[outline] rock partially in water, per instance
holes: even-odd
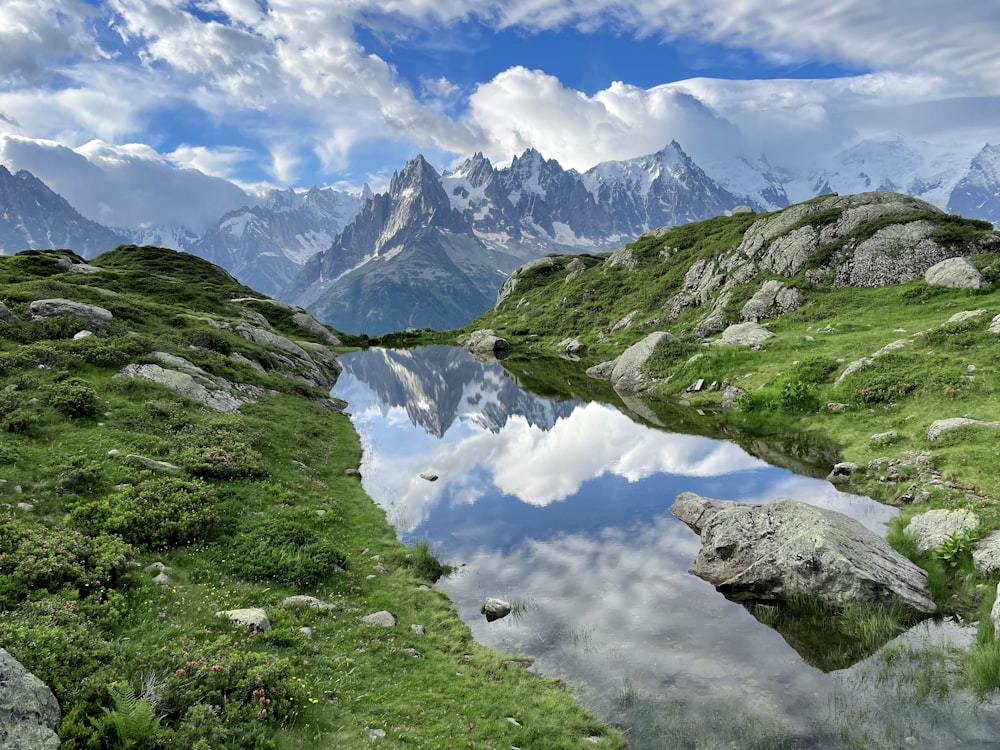
[[[816,600],[835,609],[854,604],[900,605],[929,614],[937,609],[929,593],[926,573],[897,552],[887,542],[855,520],[837,512],[782,497],[768,504],[752,505],[703,498],[690,492],[680,495],[671,510],[690,527],[700,531],[702,546],[690,572],[715,585],[720,592],[733,600],[782,602],[798,599]]]
[[[487,621],[492,621],[506,617],[512,610],[511,604],[498,598],[488,597],[484,602],[481,608],[481,613],[486,617]]]
[[[496,335],[492,329],[483,329],[472,332],[470,335],[463,343],[464,348],[471,353],[476,354],[487,354],[497,356],[507,355],[514,347],[506,340]]]

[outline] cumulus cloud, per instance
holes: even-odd
[[[748,0],[494,0],[473,4],[458,0],[400,0],[333,3],[322,0],[206,0],[194,4],[162,0],[110,0],[102,5],[74,0],[12,0],[0,7],[0,110],[5,130],[79,146],[94,138],[116,143],[153,138],[148,125],[180,106],[196,106],[234,136],[230,147],[270,152],[270,175],[277,181],[295,181],[310,158],[331,172],[349,168],[358,148],[389,142],[400,151],[433,150],[462,157],[478,149],[503,160],[531,145],[569,165],[584,169],[598,162],[650,153],[675,138],[697,159],[706,151],[759,152],[778,142],[788,153],[802,153],[811,145],[880,129],[955,128],[971,140],[990,134],[1000,90],[1000,56],[996,55],[1000,8],[993,0],[969,0],[944,12],[934,3],[913,3],[908,0],[804,0],[778,3]],[[607,31],[693,44],[706,41],[787,63],[817,60],[872,70],[872,74],[835,81],[691,81],[641,89],[623,80],[587,97],[541,71],[514,67],[479,85],[465,103],[448,78],[428,74],[413,88],[390,63],[361,44],[358,29],[401,35],[416,28],[430,40],[450,33],[462,22],[488,29]]]

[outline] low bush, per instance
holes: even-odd
[[[219,519],[218,500],[213,488],[203,481],[164,477],[150,480],[77,507],[72,514],[75,525],[93,532],[116,534],[129,543],[152,549],[164,549],[189,543],[204,536]]]
[[[253,448],[250,437],[235,421],[212,420],[188,429],[182,436],[182,447],[179,454],[179,462],[195,476],[220,479],[253,478],[264,476],[266,472],[265,464],[261,453]]]
[[[72,419],[92,417],[99,412],[99,396],[92,386],[86,381],[75,376],[50,385],[45,388],[45,399],[47,403],[63,415]]]
[[[258,518],[246,520],[241,529],[226,547],[224,557],[226,567],[235,575],[250,581],[266,580],[306,588],[314,586],[345,566],[346,557],[331,542],[323,540],[317,532],[308,525],[309,520],[283,517]]]

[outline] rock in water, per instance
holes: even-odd
[[[503,600],[491,597],[489,597],[484,602],[481,608],[481,612],[486,618],[490,622],[507,616],[512,610],[511,604]]]
[[[897,552],[888,543],[855,520],[837,512],[782,497],[768,504],[752,505],[710,499],[683,492],[671,508],[676,516],[701,535],[702,546],[690,572],[715,585],[720,592],[733,600],[784,601],[800,598],[817,600],[836,609],[852,604],[899,604],[926,614],[936,611],[927,586],[926,573]]]

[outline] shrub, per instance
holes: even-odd
[[[194,476],[225,479],[261,477],[267,473],[262,455],[252,447],[250,439],[235,423],[219,420],[196,426],[184,435],[179,460]]]
[[[77,698],[80,682],[87,676],[98,672],[103,664],[110,661],[111,649],[109,643],[78,609],[74,602],[58,597],[29,602],[20,610],[0,618],[0,643],[52,690],[64,707],[73,699]]]
[[[215,331],[207,330],[205,331],[200,331],[192,336],[191,345],[197,347],[204,348],[227,355],[232,351],[232,345],[226,337]]]
[[[791,413],[808,413],[817,411],[820,406],[820,401],[810,386],[801,381],[790,381],[783,386],[779,399],[779,406],[783,411]]]
[[[73,377],[50,385],[45,388],[45,399],[47,403],[62,414],[72,419],[96,416],[99,406],[99,398],[97,393],[87,381]]]
[[[419,541],[403,555],[402,564],[413,572],[415,576],[431,583],[435,582],[442,577],[450,575],[454,570],[454,566],[441,562],[426,541]]]
[[[127,542],[153,549],[165,549],[176,545],[188,543],[203,536],[219,518],[217,499],[214,489],[200,480],[191,481],[177,478],[161,477],[136,485],[74,509],[72,518],[83,529],[120,535]]]
[[[106,587],[112,587],[120,575],[124,573],[131,556],[131,548],[120,538],[103,534],[91,537],[71,528],[49,528],[38,525],[18,525],[8,516],[9,524],[0,538],[0,602],[15,603],[38,591],[43,590],[53,593],[68,585],[82,595],[98,593]]]
[[[837,370],[839,366],[836,360],[830,357],[820,356],[814,356],[798,362],[793,369],[795,379],[799,382],[813,385],[827,382],[832,374]]]

